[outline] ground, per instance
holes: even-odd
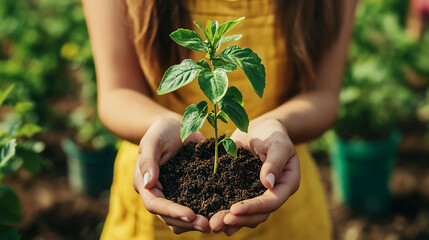
[[[48,240],[67,239],[81,239],[88,240],[97,239],[102,228],[108,209],[108,197],[104,195],[96,198],[73,192],[68,185],[66,174],[66,157],[55,144],[60,141],[54,140],[47,148],[45,154],[52,162],[52,166],[37,176],[33,176],[23,170],[14,175],[7,178],[4,183],[11,185],[17,192],[21,200],[23,220],[19,227],[22,239]],[[330,163],[328,156],[316,156],[316,160],[319,167],[329,200],[335,239],[358,240],[394,240],[429,239],[429,159],[427,151],[411,150],[405,146],[398,156],[395,170],[391,182],[393,197],[393,205],[388,214],[378,217],[372,218],[351,210],[338,203],[332,196]]]

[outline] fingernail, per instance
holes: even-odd
[[[186,216],[182,217],[180,219],[187,222],[191,222],[190,221]]]
[[[204,231],[201,227],[197,226],[193,226],[193,228],[199,231],[204,232]]]
[[[266,178],[266,179],[269,183],[271,186],[271,190],[274,186],[275,180],[275,177],[273,173],[269,173]]]
[[[150,172],[146,172],[144,175],[144,184],[143,182],[144,186],[145,188],[148,183],[151,177],[151,173]]]

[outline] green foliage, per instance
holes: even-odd
[[[208,114],[207,111],[207,103],[206,101],[202,101],[197,105],[192,104],[187,107],[184,114],[180,129],[181,129],[180,134],[181,140],[184,141],[190,134],[199,130],[202,126]]]
[[[19,199],[15,192],[14,192],[12,188],[3,184],[0,184],[0,224],[16,224],[20,222],[21,220],[21,208]]]
[[[209,52],[209,50],[207,46],[202,39],[199,34],[193,31],[185,29],[179,29],[176,31],[169,35],[175,42],[184,47],[186,47],[196,51]]]
[[[262,63],[260,58],[251,49],[247,48],[242,49],[237,46],[230,46],[220,53],[220,57],[221,57],[227,61],[232,63],[241,68],[244,72],[258,96],[262,98],[263,93],[265,86],[265,69]]]
[[[366,0],[361,3],[357,11],[356,19],[342,91],[340,97],[341,104],[339,118],[335,127],[335,132],[341,137],[345,138],[374,139],[389,136],[392,130],[398,127],[399,123],[414,116],[418,98],[418,94],[411,87],[407,80],[406,70],[410,70],[419,73],[425,73],[421,76],[428,76],[429,66],[429,54],[427,54],[429,47],[408,38],[406,34],[403,21],[407,6],[407,1],[373,0]]]
[[[201,89],[207,97],[212,103],[216,103],[219,102],[226,93],[228,86],[228,80],[227,75],[225,71],[220,69],[215,69],[214,71],[208,70],[206,70],[199,75],[198,78],[198,82]]]
[[[193,79],[199,75],[199,74],[204,68],[190,59],[185,59],[179,65],[175,65],[169,68],[166,72],[163,77],[160,85],[157,91],[157,95],[161,95],[172,92],[190,83]]]
[[[227,153],[234,157],[237,157],[237,146],[233,140],[229,138],[225,138],[220,141],[220,143],[221,141]]]
[[[197,105],[191,104],[185,111],[180,129],[181,140],[184,141],[190,134],[199,130],[202,126],[206,118],[210,124],[214,127],[215,133],[215,163],[214,172],[217,172],[218,143],[217,124],[218,119],[226,123],[229,119],[242,131],[247,132],[249,123],[249,119],[243,105],[243,98],[241,93],[236,87],[228,87],[228,79],[227,74],[237,69],[237,67],[241,68],[250,82],[257,95],[262,98],[265,86],[265,68],[262,63],[260,58],[250,48],[240,48],[237,46],[230,46],[223,50],[220,54],[216,55],[221,45],[230,41],[239,40],[242,36],[241,34],[226,36],[224,35],[245,18],[243,17],[233,21],[229,21],[219,25],[217,21],[207,21],[206,28],[203,28],[198,22],[194,22],[207,39],[205,40],[197,33],[193,31],[185,29],[179,29],[170,35],[173,40],[180,45],[197,51],[206,52],[209,62],[204,59],[196,63],[192,60],[188,59],[184,60],[180,64],[170,67],[163,76],[162,80],[157,92],[160,95],[172,92],[190,83],[197,77],[200,88],[213,105],[213,110],[209,112],[207,101],[202,101]],[[226,138],[221,140],[227,152],[234,157],[237,156],[237,147],[233,140]]]
[[[102,125],[96,115],[96,110],[82,112],[81,108],[77,108],[70,117],[70,111],[59,112],[63,105],[75,105],[69,100],[79,98],[83,107],[96,109],[96,90],[95,73],[91,48],[82,7],[79,0],[42,0],[38,1],[18,0],[4,0],[0,6],[0,89],[4,89],[14,84],[15,88],[8,100],[17,102],[14,108],[15,117],[13,121],[41,126],[45,132],[60,131],[66,128],[75,130],[77,142],[86,141],[80,144],[93,145],[95,148],[116,145],[116,139]],[[31,135],[29,131],[38,131],[28,124],[23,130],[22,134]],[[84,119],[84,121],[74,121],[77,119]]]
[[[16,171],[21,167],[33,173],[39,173],[45,162],[40,153],[44,148],[43,144],[39,142],[31,142],[28,139],[41,131],[39,126],[32,124],[22,124],[21,121],[8,121],[2,122],[0,126],[0,181],[6,176]],[[0,239],[19,239],[18,233],[17,229],[9,224],[17,224],[21,222],[21,208],[19,199],[13,189],[6,185],[0,183]],[[5,101],[15,89],[13,85],[0,92],[1,99],[0,103],[0,107],[6,107],[2,104],[8,102],[10,108],[22,111],[22,103],[20,108],[13,108],[19,104],[12,101]],[[13,118],[15,112],[10,112],[8,115]]]
[[[20,239],[18,233],[18,229],[14,227],[6,225],[0,225],[0,239],[14,240],[18,240]]]
[[[90,52],[89,43],[86,36],[86,30],[83,12],[76,0],[66,0],[62,1],[48,0],[35,1],[21,0],[4,0],[0,6],[0,50],[0,90],[14,83],[15,89],[11,99],[34,103],[32,108],[24,117],[24,121],[28,123],[40,124],[49,127],[59,120],[52,111],[53,102],[60,99],[72,90],[71,71],[70,63],[73,59],[82,58]]]

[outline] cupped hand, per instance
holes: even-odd
[[[165,164],[182,146],[188,142],[199,142],[204,140],[204,136],[199,132],[192,133],[183,144],[180,138],[180,117],[175,117],[161,119],[154,122],[141,140],[134,172],[133,183],[135,191],[139,193],[146,209],[150,212],[157,215],[163,222],[167,224],[174,233],[178,234],[189,231],[196,230],[203,232],[210,232],[209,223],[208,219],[200,215],[196,215],[191,209],[166,199],[162,191],[162,186],[158,180],[159,174],[159,166]]]
[[[231,138],[237,143],[238,147],[243,147],[248,149],[253,153],[259,155],[263,163],[260,174],[261,183],[267,188],[263,195],[234,204],[229,210],[221,211],[212,216],[209,223],[211,228],[214,232],[224,232],[229,236],[233,234],[243,227],[249,227],[253,228],[267,220],[270,214],[282,206],[287,200],[291,196],[298,190],[300,182],[300,169],[298,157],[294,146],[284,126],[278,120],[256,120],[251,122],[247,133],[237,130],[232,134]]]

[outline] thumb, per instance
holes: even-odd
[[[296,151],[292,144],[287,144],[276,142],[269,146],[267,152],[266,159],[262,166],[260,174],[260,179],[263,185],[268,189],[273,189],[275,185],[276,179],[279,179],[287,162],[292,156],[296,155]]]

